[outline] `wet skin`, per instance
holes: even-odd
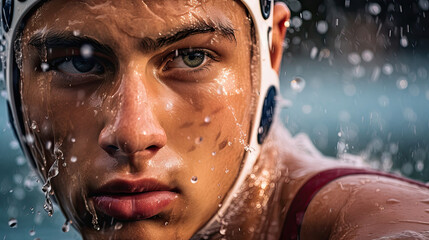
[[[185,1],[66,1],[54,0],[43,4],[28,20],[22,35],[23,66],[21,73],[21,86],[23,109],[27,132],[35,137],[32,151],[44,176],[55,160],[55,153],[63,152],[64,159],[59,159],[59,175],[52,179],[53,189],[63,211],[87,240],[96,238],[141,239],[187,239],[203,225],[216,211],[237,176],[248,139],[252,107],[250,22],[242,5],[229,1],[207,1],[203,4]],[[95,231],[92,224],[95,214],[102,231]]]

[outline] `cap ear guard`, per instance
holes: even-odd
[[[12,22],[13,14],[14,1],[12,0],[2,0],[2,22],[3,28],[5,32],[8,32],[10,28]]]
[[[275,87],[271,86],[264,100],[264,106],[263,104],[262,114],[260,122],[260,125],[258,129],[258,143],[261,145],[267,136],[273,121],[276,103],[276,98],[275,100],[277,93]]]
[[[261,10],[262,15],[264,19],[268,19],[270,15],[271,9],[271,4],[272,0],[260,0]]]

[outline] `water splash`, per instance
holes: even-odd
[[[56,159],[50,168],[48,172],[48,176],[45,183],[42,188],[42,190],[45,194],[45,198],[44,209],[48,214],[50,216],[52,216],[54,212],[52,202],[49,196],[54,194],[54,192],[51,185],[51,179],[55,177],[59,174],[58,160]]]

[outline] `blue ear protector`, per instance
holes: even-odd
[[[264,19],[268,19],[270,14],[271,6],[271,4],[272,0],[260,0],[261,9],[262,17],[263,15]]]
[[[262,144],[268,134],[270,128],[273,121],[276,103],[276,102],[275,98],[277,94],[275,88],[271,86],[264,100],[264,102],[261,119],[260,124],[258,130],[258,144]]]
[[[12,0],[2,0],[2,24],[5,32],[8,32],[10,27],[10,25],[12,22],[14,1]]]

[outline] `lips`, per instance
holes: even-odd
[[[131,180],[120,179],[109,182],[96,191],[96,194],[92,198],[96,208],[105,214],[120,220],[140,220],[149,218],[159,214],[178,197],[177,191],[153,179]]]

